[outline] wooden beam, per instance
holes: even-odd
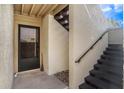
[[[53,11],[52,15],[55,15],[67,6],[69,4],[61,4],[63,5],[59,5],[59,7],[55,10]]]
[[[44,12],[43,11],[46,7],[48,5],[44,4],[42,8],[40,10],[36,16],[38,16],[42,13],[40,12]]]
[[[35,6],[35,4],[32,4],[32,7],[31,7],[29,15],[31,15]]]
[[[23,15],[24,9],[24,4],[22,4],[21,11],[22,16]]]
[[[59,4],[56,4],[52,6],[53,7],[49,9],[43,16],[44,16],[52,12],[58,5]]]

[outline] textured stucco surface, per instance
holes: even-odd
[[[109,44],[123,44],[123,30],[121,29],[114,29],[110,31],[109,30],[108,38],[109,36],[108,42],[109,40]]]
[[[0,88],[10,88],[12,87],[13,77],[13,6],[11,5],[0,5]]]
[[[68,70],[69,66],[69,32],[58,23],[54,18],[54,16],[50,15],[49,16],[49,50],[48,48],[49,52],[49,68],[50,74],[54,74],[62,71]]]

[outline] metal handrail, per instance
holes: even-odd
[[[103,33],[92,46],[82,55],[78,58],[79,59],[74,62],[76,63],[80,63],[80,61],[90,50],[94,48],[94,47],[103,37],[108,31],[107,31]]]

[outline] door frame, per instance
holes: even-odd
[[[20,52],[21,54],[20,49],[21,49],[20,44],[20,36],[21,28],[20,30],[21,27],[34,28],[38,30],[38,41],[39,51],[38,55],[39,53],[39,59],[38,57],[40,65],[40,66],[39,70],[41,67],[41,65],[40,58],[41,60],[40,55],[40,27],[36,26],[29,25],[19,24],[18,25],[18,72],[26,72],[24,71],[19,71],[19,67],[20,57]],[[27,70],[25,71],[29,71],[31,70]],[[34,70],[36,69],[31,69]]]

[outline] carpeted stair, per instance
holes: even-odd
[[[109,44],[105,51],[104,51],[102,56],[101,57],[97,62],[98,63],[94,65],[94,69],[90,71],[89,72],[89,76],[85,77],[85,83],[84,83],[80,85],[79,84],[79,89],[122,89],[123,87],[123,79],[122,81],[123,77],[123,46],[118,44]]]

